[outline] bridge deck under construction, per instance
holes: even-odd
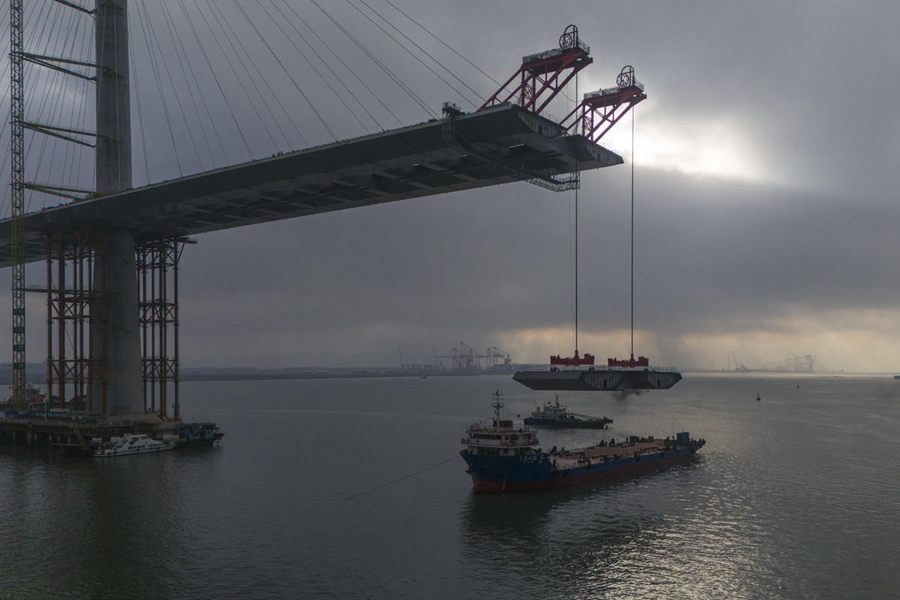
[[[513,105],[503,105],[479,111],[302,150],[109,195],[79,200],[30,214],[25,216],[25,260],[31,262],[46,259],[48,238],[78,231],[106,227],[131,229],[139,242],[201,233],[271,221],[530,179],[551,187],[566,185],[558,176],[622,163],[621,157],[580,135],[566,135],[562,125]],[[11,220],[0,220],[0,267],[11,266]]]

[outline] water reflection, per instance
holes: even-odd
[[[170,557],[190,555],[190,528],[183,509],[184,495],[177,472],[191,462],[205,459],[202,453],[167,453],[150,456],[131,456],[99,461],[88,458],[63,457],[49,450],[5,447],[0,455],[0,469],[3,473],[0,501],[4,515],[0,518],[5,564],[10,569],[3,589],[21,596],[64,597],[171,597],[181,578]],[[43,560],[34,563],[34,556],[41,556]]]
[[[461,545],[466,568],[478,572],[477,580],[499,574],[521,582],[521,589],[533,590],[540,597],[575,597],[600,594],[655,597],[670,592],[691,596],[690,589],[666,587],[677,571],[683,580],[696,557],[680,549],[691,544],[692,533],[701,534],[687,517],[684,500],[671,492],[698,473],[699,460],[655,473],[555,491],[516,494],[470,495],[461,511]],[[476,592],[490,593],[488,586]]]

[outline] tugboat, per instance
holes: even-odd
[[[174,444],[155,440],[144,434],[126,434],[120,437],[112,439],[110,444],[102,447],[93,455],[97,458],[106,458],[129,455],[155,453],[174,449]]]
[[[219,442],[224,435],[216,424],[211,422],[195,422],[193,423],[183,423],[176,428],[176,433],[177,437],[176,444],[177,448],[204,446],[213,446]]]
[[[604,429],[614,421],[606,416],[600,417],[595,417],[568,412],[567,406],[560,405],[558,395],[555,396],[555,403],[547,402],[544,407],[531,412],[531,416],[524,419],[525,425],[553,428],[568,428]]]
[[[689,459],[706,444],[704,439],[692,439],[687,432],[678,433],[675,437],[662,439],[632,436],[618,444],[615,439],[603,440],[591,447],[571,450],[553,448],[549,452],[541,451],[536,433],[528,428],[515,428],[512,421],[501,419],[502,400],[498,390],[493,397],[494,418],[492,425],[474,424],[469,426],[461,442],[465,447],[460,452],[473,482],[473,490],[478,493],[524,491],[564,487],[607,477],[624,475],[666,466]]]

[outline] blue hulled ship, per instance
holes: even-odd
[[[462,442],[465,448],[459,452],[467,464],[475,492],[494,492],[521,491],[563,487],[597,479],[654,469],[691,458],[706,442],[702,439],[691,439],[687,432],[682,432],[671,438],[662,439],[632,436],[623,441],[603,440],[594,446],[571,450],[553,448],[549,452],[541,450],[536,432],[526,427],[515,427],[512,421],[501,419],[502,400],[498,391],[493,400],[494,418],[490,426],[479,423],[469,426]]]

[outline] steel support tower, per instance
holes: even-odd
[[[24,112],[23,15],[22,0],[10,0],[10,76],[11,110],[10,120],[11,134],[11,202],[12,236],[12,342],[13,400],[18,407],[24,405],[26,388],[26,370],[25,284],[24,279],[25,258],[24,254],[24,177]]]

